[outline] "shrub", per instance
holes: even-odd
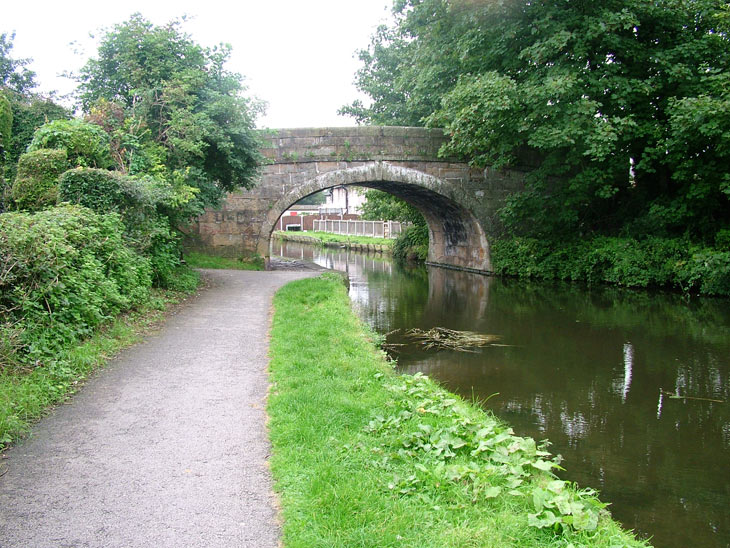
[[[27,363],[41,362],[59,350],[90,334],[96,326],[119,312],[130,308],[147,299],[151,280],[149,261],[125,245],[122,236],[122,224],[117,214],[98,215],[85,207],[66,205],[35,213],[6,213],[0,216],[0,325],[5,333],[14,333],[13,348],[0,350],[18,352]]]
[[[578,280],[594,283],[607,283],[629,287],[659,287],[679,289],[685,292],[697,292],[708,295],[730,295],[730,252],[694,245],[685,239],[652,237],[639,240],[628,238],[596,237],[592,239],[560,242],[530,238],[516,238],[493,241],[491,247],[493,268],[496,274],[547,279]]]
[[[428,254],[429,237],[427,224],[418,224],[410,226],[403,230],[393,244],[393,255],[396,259],[426,261]]]
[[[139,215],[156,216],[156,207],[165,201],[166,196],[160,191],[155,190],[151,181],[146,179],[122,175],[117,172],[100,169],[79,167],[65,172],[59,177],[59,201],[63,201],[82,205],[100,213],[111,212],[118,212],[122,217]]]
[[[66,151],[70,167],[82,166],[87,167],[108,168],[113,165],[110,148],[110,137],[100,126],[76,119],[67,120],[60,119],[46,123],[35,131],[33,138],[28,148],[29,152],[46,149],[57,149]]]
[[[170,193],[167,187],[151,178],[132,177],[100,169],[86,168],[77,168],[66,172],[59,179],[59,195],[60,200],[82,205],[100,213],[111,212],[118,212],[124,225],[124,234],[130,246],[150,259],[152,269],[154,286],[166,288],[192,289],[186,281],[180,288],[179,273],[181,250],[180,237],[171,227],[168,218],[157,211],[164,208],[170,200]]]
[[[31,211],[43,209],[55,204],[58,196],[58,187],[57,182],[59,175],[67,169],[67,156],[65,150],[39,150],[23,154],[19,159],[16,178],[12,187],[11,196],[18,209]]]

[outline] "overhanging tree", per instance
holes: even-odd
[[[342,110],[370,123],[404,123],[445,127],[451,138],[443,152],[468,158],[474,165],[514,165],[525,148],[538,152],[541,163],[524,192],[514,196],[504,211],[505,222],[515,232],[546,236],[603,233],[689,235],[708,240],[730,223],[730,194],[727,157],[730,134],[728,91],[728,3],[717,0],[663,0],[658,2],[642,0],[507,2],[472,0],[397,0],[394,5],[394,24],[377,32],[369,49],[360,53],[364,65],[355,78],[359,88],[373,98],[370,106],[355,103]]]

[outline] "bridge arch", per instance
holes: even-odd
[[[279,217],[292,205],[306,196],[331,187],[353,185],[382,190],[403,199],[418,209],[424,216],[428,225],[430,242],[428,256],[428,263],[455,268],[480,271],[491,271],[491,266],[488,241],[485,232],[478,219],[460,199],[452,185],[437,177],[412,168],[392,165],[384,160],[324,173],[301,183],[282,196],[271,206],[261,227],[257,252],[268,260],[270,239]]]

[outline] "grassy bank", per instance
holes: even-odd
[[[275,231],[274,236],[285,239],[293,237],[302,236],[318,241],[325,245],[328,244],[340,244],[346,247],[354,245],[369,245],[380,246],[390,249],[395,241],[391,239],[363,236],[345,235],[314,231],[302,232],[295,232]]]
[[[259,257],[249,259],[243,258],[234,258],[213,256],[191,251],[184,254],[185,261],[190,267],[197,268],[222,269],[245,270],[264,270],[264,260]]]
[[[423,376],[397,376],[372,341],[373,337],[352,314],[344,287],[335,275],[291,283],[276,294],[271,346],[271,391],[268,406],[273,451],[271,464],[283,509],[284,544],[287,548],[323,546],[432,547],[644,546],[614,524],[592,491],[581,491],[552,475],[558,463],[531,439],[519,437],[492,415],[446,391]]]
[[[32,424],[44,415],[50,407],[63,401],[80,387],[84,380],[120,350],[137,342],[157,323],[162,320],[170,307],[186,297],[189,293],[171,291],[155,290],[149,300],[133,311],[124,314],[104,325],[87,340],[58,352],[52,360],[33,368],[0,368],[0,450],[24,436]]]

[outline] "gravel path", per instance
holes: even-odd
[[[30,438],[5,453],[0,472],[7,470],[0,479],[0,547],[277,547],[279,540],[275,501],[267,465],[269,446],[265,424],[269,314],[273,292],[286,282],[315,274],[300,272],[205,271],[212,286],[167,321],[163,329],[109,362],[106,368],[87,382],[70,404],[60,406],[34,428]]]

